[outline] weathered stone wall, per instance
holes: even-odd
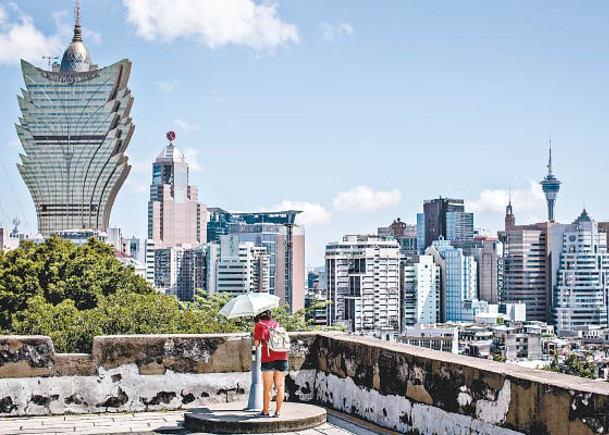
[[[503,363],[466,357],[398,344],[383,343],[371,338],[321,333],[315,345],[317,352],[317,369],[304,369],[291,372],[288,387],[292,400],[314,401],[359,416],[364,419],[403,433],[422,434],[481,434],[582,435],[609,432],[609,384],[555,373],[529,369]]]
[[[55,354],[51,340],[47,337],[0,336],[0,415],[30,415],[117,411],[136,411],[179,408],[183,406],[194,406],[221,401],[235,400],[248,392],[250,380],[250,338],[245,335],[193,335],[189,336],[131,336],[95,337],[92,354]]]
[[[249,334],[227,334],[223,335],[144,335],[95,337],[91,354],[55,354],[51,339],[45,336],[0,336],[0,416],[103,412],[137,411],[186,408],[247,398],[251,380],[251,340]],[[309,349],[316,340],[316,334],[305,334],[294,335],[291,363],[294,368],[313,369]]]
[[[353,414],[399,432],[417,434],[487,434],[582,435],[609,432],[609,384],[499,363],[338,333],[293,333],[287,391],[290,399],[318,403]],[[247,398],[250,381],[250,337],[244,334],[221,335],[147,336],[97,337],[91,354],[68,355],[55,353],[49,337],[0,336],[0,416],[173,409],[192,407]]]

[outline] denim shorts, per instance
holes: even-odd
[[[261,371],[280,371],[284,372],[288,371],[288,361],[286,360],[273,360],[275,361],[262,362],[261,365]]]

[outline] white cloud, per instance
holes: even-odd
[[[232,44],[249,47],[257,51],[267,51],[290,42],[298,42],[298,31],[295,25],[283,22],[277,15],[277,2],[268,0],[260,2],[252,0],[122,0],[127,10],[127,21],[135,26],[138,35],[149,41],[159,40],[170,42],[180,38],[193,40],[213,49]]]
[[[83,38],[85,42],[89,42],[93,44],[94,45],[98,46],[102,45],[103,42],[101,32],[92,30],[85,27],[83,27]]]
[[[529,180],[529,185],[525,188],[511,190],[511,200],[514,212],[520,222],[539,222],[545,220],[546,208],[545,198],[540,184],[533,180]],[[505,210],[509,201],[510,191],[501,189],[485,189],[480,193],[478,198],[470,201],[466,201],[466,210],[476,213],[505,214]]]
[[[157,88],[163,92],[167,93],[171,93],[175,90],[176,84],[174,81],[158,81],[156,84]]]
[[[324,39],[329,41],[333,41],[339,38],[351,36],[354,32],[354,29],[352,25],[348,23],[341,23],[334,25],[328,23],[322,22],[320,26]]]
[[[350,212],[371,212],[394,207],[401,201],[401,193],[397,188],[390,191],[376,191],[372,188],[368,186],[357,186],[347,191],[340,192],[333,198],[333,205],[336,210]]]
[[[66,10],[54,12],[52,14],[55,25],[57,29],[57,32],[60,38],[65,41],[71,40],[73,33],[73,24],[69,22],[68,13]]]
[[[330,222],[332,214],[323,206],[319,204],[307,202],[285,200],[273,207],[267,208],[262,208],[263,211],[273,211],[296,210],[303,211],[296,217],[296,223],[308,226],[324,225]]]
[[[180,129],[186,132],[194,131],[198,131],[200,129],[200,125],[197,123],[190,123],[184,120],[177,118],[179,119],[174,119],[174,124]]]
[[[184,155],[188,164],[190,169],[194,172],[202,172],[203,168],[201,164],[199,163],[198,158],[198,152],[196,149],[192,148],[186,148],[184,151]]]
[[[8,8],[4,5],[0,5],[0,64],[18,64],[21,59],[41,62],[43,56],[56,55],[62,53],[65,47],[60,36],[60,29],[57,34],[47,36],[37,29],[31,17],[21,11],[15,3],[9,3]]]

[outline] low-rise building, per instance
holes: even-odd
[[[397,337],[397,341],[402,343],[441,351],[450,352],[455,354],[459,353],[459,330],[457,326],[452,324],[418,324],[411,326],[405,327],[403,334]]]

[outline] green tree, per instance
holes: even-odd
[[[19,249],[4,253],[0,252],[0,329],[3,333],[48,335],[52,338],[57,352],[90,352],[94,336],[102,335],[133,334],[163,334],[251,332],[254,328],[253,318],[227,319],[219,314],[220,309],[233,297],[227,294],[209,295],[202,291],[197,292],[194,302],[182,303],[170,296],[159,294],[142,278],[115,258],[112,248],[92,238],[84,246],[75,246],[72,242],[53,236],[40,245],[25,241]],[[309,318],[312,310],[325,307],[324,302],[316,302],[307,309],[291,314],[285,306],[274,309],[274,316],[288,331],[303,331],[312,329]]]
[[[504,356],[499,354],[495,354],[494,356],[493,354],[493,361],[502,362],[506,362],[507,360],[508,359]]]
[[[568,374],[591,379],[595,379],[597,377],[596,372],[596,368],[594,364],[586,359],[580,361],[579,355],[573,351],[565,357],[561,363],[556,351],[554,357],[550,365],[545,368],[545,370],[550,371]]]
[[[12,315],[26,309],[28,300],[38,295],[53,306],[70,299],[78,310],[85,310],[95,308],[102,297],[110,295],[120,290],[141,294],[152,294],[155,290],[141,277],[136,275],[133,270],[123,265],[114,255],[111,247],[92,237],[84,246],[76,246],[71,242],[52,235],[43,243],[37,244],[27,241],[22,243],[20,248],[0,255],[0,329],[11,330]]]
[[[57,352],[89,352],[91,348],[93,337],[103,333],[98,323],[91,318],[91,312],[78,310],[71,299],[67,299],[56,305],[48,303],[40,296],[35,296],[27,300],[27,308],[13,315],[13,333],[25,335],[47,335],[52,339]]]

